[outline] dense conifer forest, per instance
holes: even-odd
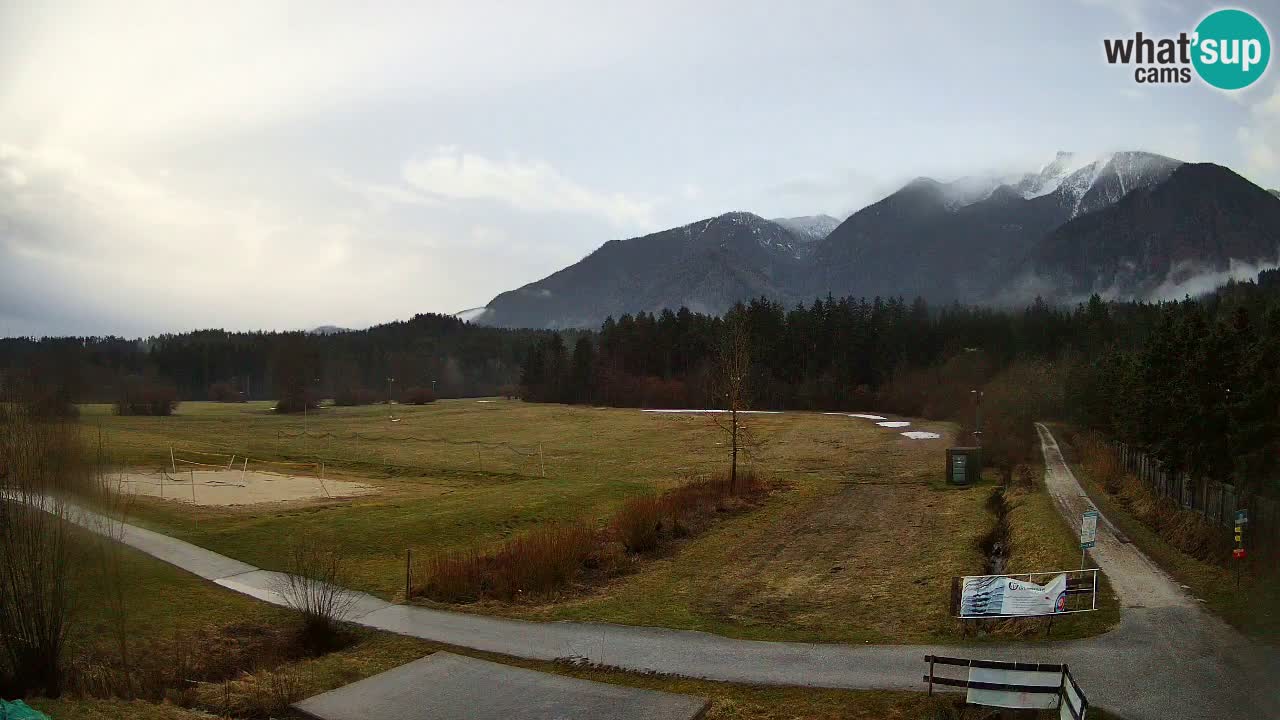
[[[751,349],[750,401],[757,408],[811,410],[875,410],[960,421],[966,433],[974,431],[981,401],[983,442],[996,464],[1009,469],[1034,457],[1033,419],[1059,418],[1144,448],[1172,468],[1274,491],[1280,486],[1280,271],[1267,271],[1255,282],[1233,283],[1201,298],[1165,303],[1109,303],[1095,296],[1071,309],[1038,302],[1019,311],[956,305],[930,308],[923,300],[823,298],[790,309],[761,298],[732,309],[749,331]],[[177,400],[289,399],[287,410],[326,396],[347,404],[403,397],[412,388],[433,389],[438,397],[517,394],[529,401],[645,407],[714,407],[719,403],[715,373],[724,319],[683,310],[610,317],[597,331],[506,330],[472,325],[449,316],[427,314],[362,330],[328,333],[199,331],[134,340],[113,337],[0,339],[0,376],[7,385],[29,387],[54,413],[86,401],[115,402],[141,385],[168,387]]]

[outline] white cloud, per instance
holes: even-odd
[[[1244,162],[1241,172],[1256,183],[1269,188],[1280,186],[1280,83],[1276,83],[1269,95],[1250,108],[1248,123],[1237,129],[1236,136]]]
[[[1083,5],[1108,9],[1122,16],[1136,29],[1141,29],[1149,23],[1151,14],[1158,11],[1165,11],[1177,9],[1177,5],[1169,0],[1079,0]]]
[[[439,200],[424,195],[410,188],[395,184],[365,182],[353,179],[337,170],[326,173],[326,177],[336,186],[359,196],[376,209],[386,211],[392,206],[400,205],[437,207],[441,204]]]
[[[255,327],[264,308],[271,308],[271,327],[302,327],[317,317],[369,322],[374,316],[352,317],[351,298],[376,296],[389,287],[415,287],[410,280],[423,272],[419,255],[425,233],[419,230],[412,239],[376,225],[360,208],[336,207],[301,216],[285,207],[234,194],[190,191],[160,173],[150,174],[56,148],[10,148],[0,160],[0,178],[21,174],[27,181],[0,194],[0,286],[0,303],[11,313],[42,303],[84,307],[80,314],[101,313],[114,319],[98,331],[140,332],[210,326]],[[429,289],[448,276],[443,268],[435,268]],[[20,287],[38,277],[38,297]]]
[[[650,227],[655,203],[623,194],[598,191],[584,186],[565,176],[547,162],[515,158],[504,161],[495,161],[480,155],[463,152],[452,146],[439,147],[428,156],[411,160],[404,165],[402,176],[412,187],[435,196],[458,200],[495,200],[525,211],[579,213],[601,217],[620,227]]]

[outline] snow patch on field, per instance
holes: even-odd
[[[911,439],[939,439],[941,434],[925,431],[908,431],[900,433],[900,434]]]
[[[911,423],[907,421],[887,421],[883,422],[877,422],[876,425],[884,427],[895,428],[908,427]]]
[[[873,420],[885,420],[886,418],[882,416],[869,414],[857,413],[824,412],[825,415],[843,416]]]

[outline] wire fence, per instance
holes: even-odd
[[[1123,467],[1141,480],[1160,496],[1174,500],[1186,511],[1198,514],[1206,523],[1222,528],[1224,533],[1232,533],[1235,526],[1236,511],[1244,509],[1247,513],[1248,519],[1243,538],[1244,546],[1253,554],[1280,562],[1280,504],[1273,499],[1259,495],[1245,493],[1234,485],[1206,479],[1197,479],[1187,474],[1166,469],[1158,460],[1123,442],[1115,442],[1114,446]]]
[[[328,432],[320,433],[301,431],[294,433],[278,430],[276,439],[329,439],[354,442],[366,441],[371,442],[414,442],[476,447],[487,449],[506,449],[514,454],[529,457],[538,456],[541,452],[541,444],[524,449],[505,441],[460,440],[446,437],[425,437],[413,435],[372,434],[355,432],[345,435]]]

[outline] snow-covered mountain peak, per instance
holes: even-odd
[[[1065,179],[1090,162],[1089,159],[1072,152],[1058,151],[1054,159],[1047,163],[1038,173],[1025,175],[1014,187],[1024,198],[1029,199],[1049,194],[1057,190]]]
[[[801,216],[786,218],[775,218],[771,221],[793,232],[802,242],[814,242],[825,238],[840,224],[840,220],[829,215],[821,214],[809,216]]]
[[[1071,207],[1070,217],[1075,217],[1115,203],[1133,190],[1151,186],[1164,181],[1182,162],[1178,160],[1151,153],[1137,151],[1126,151],[1102,155],[1063,178],[1056,190],[1062,201]]]

